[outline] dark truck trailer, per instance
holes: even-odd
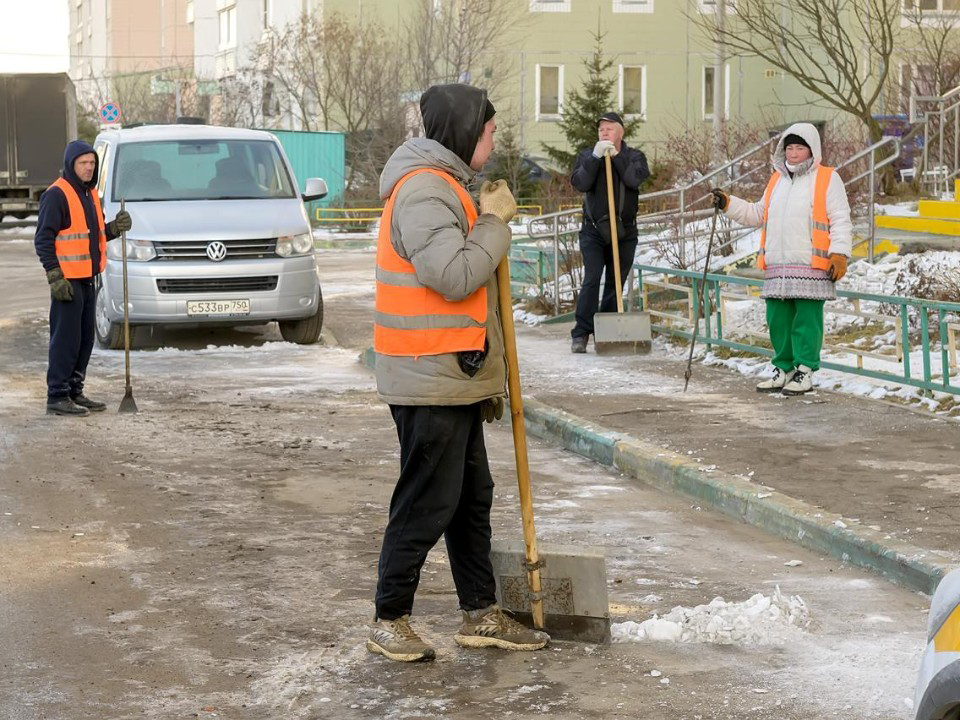
[[[77,138],[76,99],[74,85],[67,74],[28,74],[0,75],[0,219],[7,214],[22,217],[37,212],[40,194],[59,177],[65,144]]]

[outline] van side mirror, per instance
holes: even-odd
[[[305,191],[302,195],[303,201],[307,202],[324,198],[328,193],[328,188],[326,182],[321,178],[307,178],[305,185]]]

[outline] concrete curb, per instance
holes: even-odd
[[[884,537],[884,533],[861,526],[847,527],[839,515],[818,509],[794,498],[775,491],[767,492],[752,482],[694,462],[687,458],[531,399],[524,399],[525,423],[529,434],[558,444],[567,449],[661,489],[696,499],[700,504],[813,550],[829,554],[845,562],[875,571],[899,585],[931,595],[943,576],[957,565],[956,557]],[[368,348],[360,357],[362,363],[373,370],[376,354]]]

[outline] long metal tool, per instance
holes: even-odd
[[[614,198],[612,166],[611,155],[604,155],[614,272],[616,287],[617,313],[603,312],[594,314],[594,343],[597,354],[624,355],[645,353],[650,351],[652,344],[652,332],[649,314],[645,312],[624,313],[622,277],[619,253],[619,241],[617,229],[617,211]]]
[[[684,374],[685,380],[683,392],[686,392],[692,373],[692,360],[698,332],[700,319],[706,314],[704,311],[708,300],[705,296],[705,291],[716,227],[717,219],[719,212],[719,208],[715,208],[712,216],[711,229],[703,272],[703,276],[700,282],[699,302],[697,303],[696,314],[692,334],[687,366]]]
[[[491,554],[500,605],[537,628],[546,628],[552,637],[597,642],[609,640],[609,614],[605,562],[602,549],[564,546],[538,546],[536,535],[514,320],[511,293],[509,261],[505,256],[497,270],[499,310],[508,370],[508,385],[523,533],[523,548],[514,542],[495,542]]]
[[[125,368],[125,391],[118,410],[119,413],[137,413],[138,409],[133,395],[130,366],[130,336],[128,302],[127,244],[126,231],[121,231],[122,274],[123,294],[124,324]],[[125,211],[125,200],[121,197],[121,212]]]

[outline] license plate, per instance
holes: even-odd
[[[250,299],[232,299],[230,300],[221,300],[187,301],[187,314],[192,317],[197,316],[224,316],[228,317],[249,315],[250,311]]]

